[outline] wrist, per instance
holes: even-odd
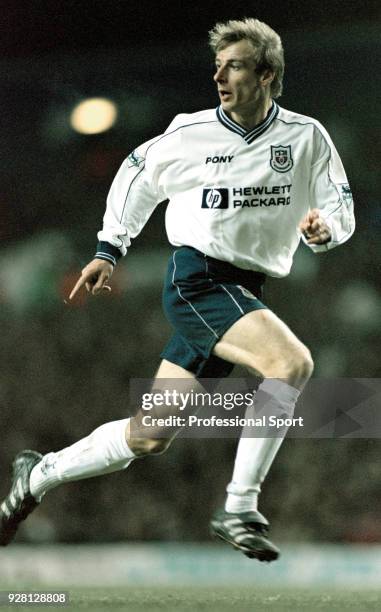
[[[93,258],[101,259],[110,262],[114,267],[121,256],[120,250],[116,247],[109,243],[104,241],[100,241],[97,245],[96,252]]]

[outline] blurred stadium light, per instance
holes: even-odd
[[[108,99],[104,98],[90,98],[79,103],[73,110],[70,118],[70,122],[73,129],[79,133],[88,135],[101,133],[111,128],[116,122],[118,112],[115,103]]]
[[[315,356],[315,370],[320,377],[328,378],[333,377],[341,377],[345,375],[348,361],[345,349],[337,345],[331,345],[326,345],[318,349]]]
[[[376,288],[368,282],[360,281],[351,281],[347,286],[342,289],[337,298],[334,308],[335,315],[345,323],[349,325],[355,325],[358,330],[362,332],[373,331],[379,330],[381,317],[381,298]]]

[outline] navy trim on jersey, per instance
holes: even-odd
[[[276,118],[279,112],[279,107],[274,100],[270,109],[265,119],[257,125],[251,130],[247,130],[241,126],[227,115],[224,111],[221,104],[216,110],[218,120],[228,129],[238,134],[249,144],[250,144],[267,130]]]
[[[121,253],[119,249],[113,245],[105,241],[100,241],[97,245],[96,253],[94,257],[100,259],[107,260],[115,266],[118,260],[121,256]]]

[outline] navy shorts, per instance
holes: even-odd
[[[262,290],[265,279],[264,274],[238,268],[229,263],[214,259],[191,247],[184,246],[177,249],[170,258],[163,293],[163,305],[166,316],[175,329],[174,334],[162,353],[161,357],[186,369],[201,378],[214,378],[227,376],[235,365],[212,354],[214,346],[226,331],[242,316],[253,311],[267,308],[262,302]]]

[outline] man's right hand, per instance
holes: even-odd
[[[87,291],[92,293],[92,295],[96,295],[105,290],[107,291],[111,291],[111,287],[107,284],[113,272],[113,265],[106,260],[94,258],[82,271],[81,276],[70,293],[69,300],[72,300],[81,288],[85,285]]]

